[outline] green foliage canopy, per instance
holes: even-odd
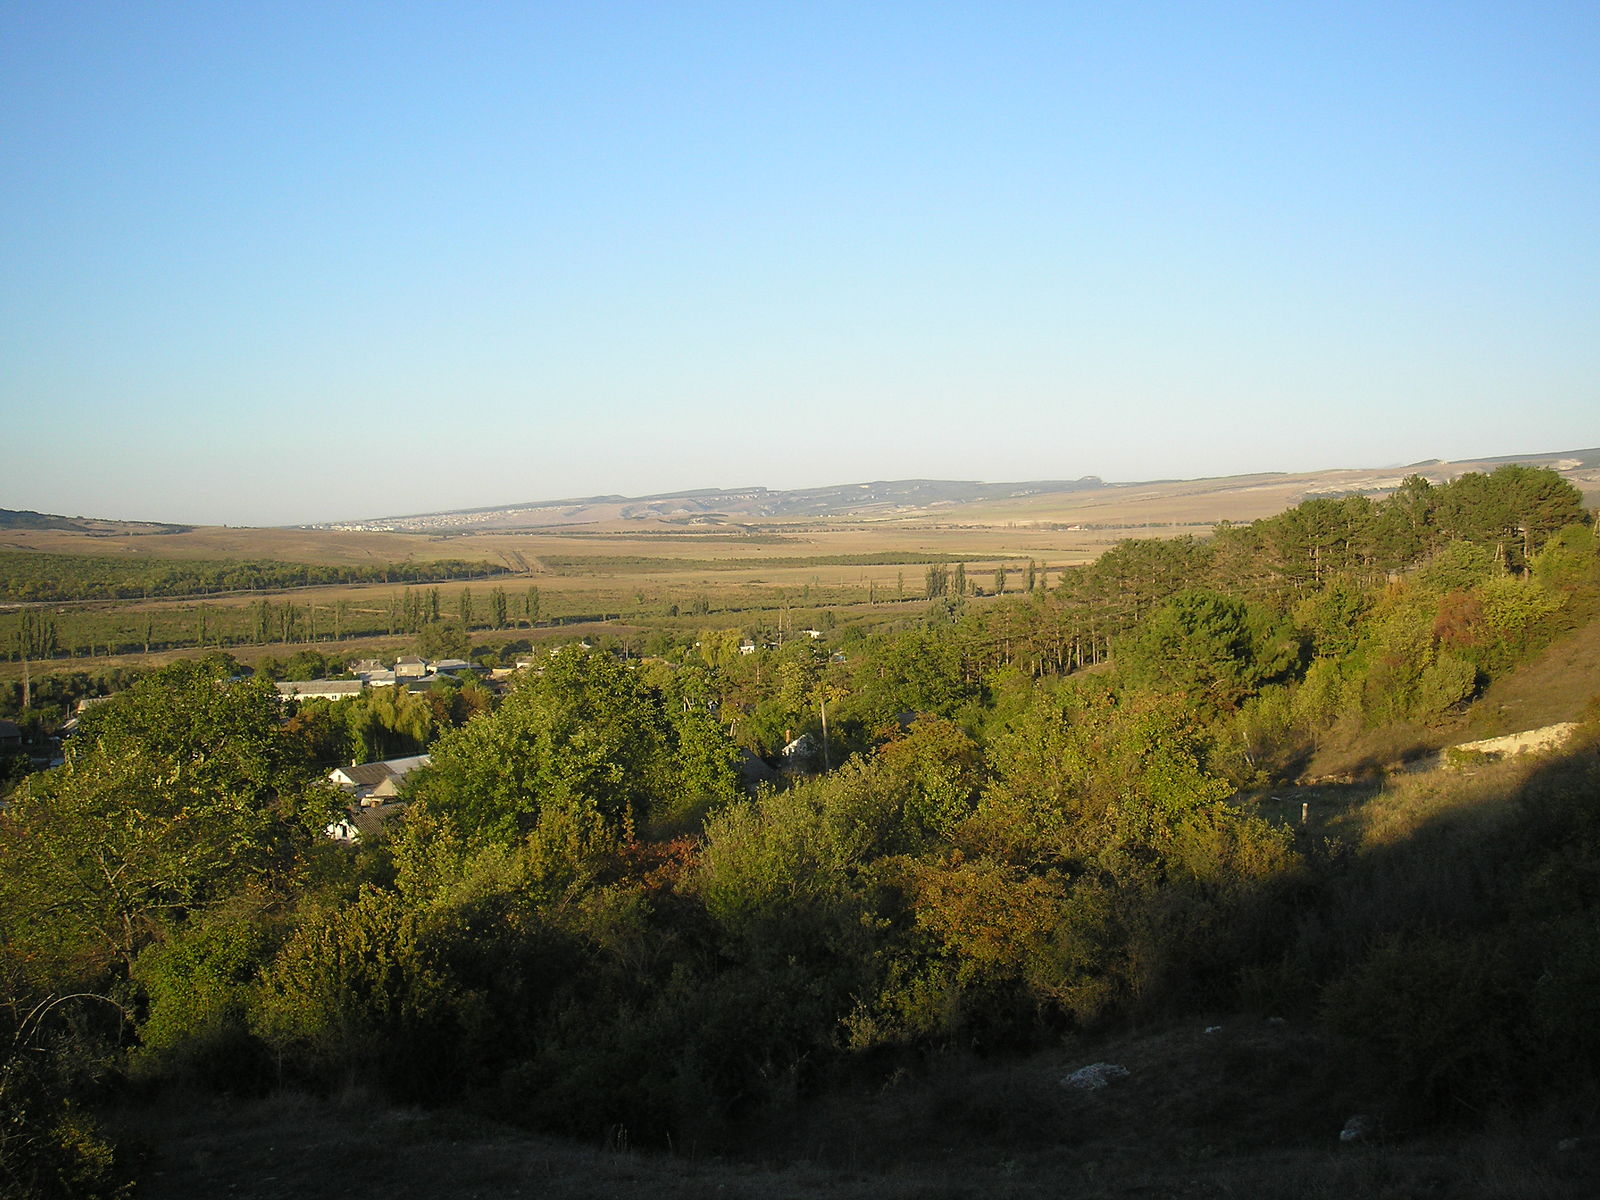
[[[1261,684],[1286,672],[1299,661],[1300,648],[1288,625],[1263,608],[1213,591],[1193,589],[1179,593],[1159,608],[1137,630],[1118,645],[1118,661],[1125,676],[1136,682],[1173,687],[1196,701],[1218,708],[1231,708]]]

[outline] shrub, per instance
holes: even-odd
[[[1426,720],[1441,716],[1455,706],[1471,698],[1478,688],[1478,674],[1476,668],[1465,659],[1452,654],[1443,654],[1423,671],[1418,681],[1415,715]]]
[[[1494,935],[1448,937],[1417,932],[1388,939],[1325,990],[1323,1010],[1333,1029],[1350,1037],[1363,1049],[1374,1070],[1416,1116],[1431,1117],[1474,1110],[1505,1097],[1508,1088],[1522,1082],[1523,1035],[1528,1017],[1523,966],[1510,941]]]
[[[246,997],[255,973],[271,957],[272,943],[267,931],[236,907],[197,921],[166,941],[147,946],[132,966],[132,976],[147,998],[147,1016],[139,1028],[140,1044],[131,1059],[136,1073],[190,1076],[210,1086],[224,1088],[250,1087],[260,1081],[265,1064],[259,1043],[249,1036]]]
[[[440,965],[440,932],[430,937],[416,913],[405,909],[397,895],[366,885],[350,906],[305,921],[264,971],[250,1011],[250,1028],[278,1054],[285,1068],[309,1081],[330,1084],[352,1076],[384,1084],[406,1099],[447,1094],[463,1082],[454,1068],[472,997],[463,995]]]

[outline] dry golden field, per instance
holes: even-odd
[[[1063,570],[1091,561],[1125,537],[1205,536],[1220,522],[1244,523],[1273,515],[1313,495],[1382,494],[1415,470],[1441,480],[1490,464],[1459,463],[1383,469],[1260,475],[1122,485],[967,503],[943,503],[816,520],[728,516],[684,520],[618,517],[615,505],[592,507],[604,520],[547,527],[444,530],[428,533],[286,528],[199,527],[179,532],[97,521],[84,530],[0,530],[0,549],[140,560],[267,560],[335,566],[461,560],[506,568],[506,575],[438,586],[442,616],[457,614],[463,589],[470,587],[479,624],[486,618],[491,590],[505,589],[514,619],[530,589],[537,587],[542,621],[606,620],[654,625],[693,613],[707,626],[750,625],[764,612],[914,599],[921,596],[929,562],[965,563],[968,579],[982,592],[992,591],[998,566],[1008,567],[1008,588],[1019,588],[1030,559],[1052,584]],[[342,635],[363,621],[374,630],[403,596],[405,584],[372,583],[200,597],[47,605],[73,657],[53,660],[45,669],[90,669],[118,658],[153,627],[180,642],[204,621],[212,633],[243,625],[242,609],[266,599],[300,606],[320,645],[364,645]],[[1574,462],[1556,464],[1591,500],[1600,498],[1595,472]],[[19,609],[0,606],[0,644],[8,644]],[[492,642],[531,634],[525,625],[519,630],[475,631],[474,639]],[[282,650],[283,642],[229,648],[244,658]],[[17,676],[21,664],[0,662],[0,679]]]
[[[1056,562],[1086,561],[1123,537],[1203,534],[1221,522],[1247,522],[1273,515],[1313,495],[1388,492],[1414,471],[1441,482],[1469,470],[1492,470],[1493,460],[1384,468],[1265,474],[1113,485],[1090,490],[1047,493],[1011,499],[930,506],[817,521],[731,516],[720,524],[620,518],[610,514],[616,506],[593,506],[600,519],[589,523],[486,531],[388,532],[205,526],[182,532],[149,532],[153,527],[99,522],[94,530],[0,530],[0,548],[121,557],[275,560],[345,565],[460,558],[493,562],[518,571],[540,572],[543,556],[669,557],[698,560],[828,556],[884,552],[955,555],[976,560],[1006,557]],[[1591,504],[1600,499],[1600,471],[1579,466],[1576,459],[1555,462]]]
[[[9,530],[0,535],[0,549],[147,559],[258,559],[338,565],[453,559],[490,562],[518,571],[544,572],[542,557],[673,558],[703,560],[796,558],[889,552],[960,555],[975,558],[1013,557],[1086,560],[1129,531],[1058,531],[1008,520],[938,521],[925,518],[914,522],[764,523],[759,532],[742,537],[737,527],[712,536],[702,528],[691,531],[657,522],[632,522],[549,531],[466,533],[436,535],[263,528],[201,527],[186,533],[120,535],[59,530]]]

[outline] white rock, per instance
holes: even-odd
[[[1127,1068],[1116,1064],[1102,1062],[1084,1066],[1064,1077],[1061,1081],[1062,1086],[1070,1087],[1082,1090],[1094,1090],[1106,1087],[1111,1081],[1127,1077],[1130,1073]]]
[[[1366,1139],[1373,1132],[1374,1124],[1371,1118],[1363,1114],[1351,1115],[1339,1135],[1341,1142],[1354,1142]]]

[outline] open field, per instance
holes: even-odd
[[[186,533],[108,537],[56,530],[10,531],[3,541],[45,552],[88,554],[118,547],[126,555],[214,560],[228,557],[338,565],[453,559],[507,566],[511,573],[466,582],[346,584],[144,600],[67,602],[0,606],[0,646],[11,648],[26,611],[53,622],[63,656],[35,668],[92,669],[119,660],[149,661],[142,648],[159,650],[206,643],[246,657],[308,643],[338,643],[357,653],[377,650],[351,635],[392,640],[405,626],[394,618],[408,594],[438,593],[441,617],[459,617],[463,595],[470,591],[475,641],[501,642],[527,634],[529,597],[535,593],[540,624],[604,618],[663,621],[687,613],[715,626],[774,624],[779,610],[920,599],[929,563],[963,563],[977,588],[993,591],[997,567],[1006,566],[1008,590],[1020,589],[1031,558],[1041,585],[1058,580],[1060,571],[1092,560],[1118,539],[1111,533],[1000,526],[961,528],[922,524],[885,527],[830,524],[826,526],[789,525],[731,537],[662,528],[476,533],[436,537],[332,531],[204,529]],[[505,592],[510,616],[506,629],[486,630],[492,592]],[[0,663],[0,679],[20,676],[21,663]],[[289,605],[296,610],[287,636],[281,618]]]
[[[12,530],[0,536],[0,549],[151,559],[255,559],[353,566],[451,559],[489,562],[518,572],[543,570],[542,557],[737,559],[741,560],[813,558],[869,554],[936,555],[1038,558],[1089,557],[1132,530],[1054,530],[1006,522],[965,524],[922,522],[883,524],[829,522],[821,525],[794,523],[762,526],[747,533],[708,537],[703,531],[687,532],[657,523],[582,529],[428,535],[314,530],[207,527],[176,534],[101,535],[59,530]]]
[[[1414,472],[1437,483],[1513,460],[1552,467],[1580,489],[1589,505],[1600,499],[1600,449],[1451,462],[1102,485],[984,500],[852,505],[836,501],[829,512],[799,517],[762,516],[762,497],[739,501],[733,494],[718,512],[674,517],[671,505],[621,501],[439,515],[426,533],[317,528],[164,527],[105,521],[78,521],[79,528],[0,529],[0,549],[161,558],[248,558],[349,565],[462,558],[497,562],[520,572],[544,554],[662,555],[662,546],[694,547],[692,558],[830,555],[882,551],[1046,557],[1098,552],[1110,539],[1144,533],[1207,531],[1219,522],[1245,522],[1273,515],[1313,495],[1385,494]]]
[[[351,658],[394,655],[411,651],[416,637],[392,623],[392,605],[404,595],[400,589],[377,585],[344,589],[331,588],[180,604],[158,601],[47,607],[60,632],[61,655],[31,662],[33,676],[54,671],[98,671],[117,666],[147,667],[194,655],[205,649],[223,649],[249,664],[265,654],[282,657],[304,647]],[[882,577],[874,602],[868,605],[869,586],[855,579],[829,580],[813,572],[764,573],[761,579],[691,573],[616,578],[538,578],[540,617],[536,627],[515,614],[503,628],[484,627],[490,587],[470,585],[477,616],[470,637],[474,650],[530,640],[595,638],[605,634],[626,638],[662,627],[685,633],[707,628],[801,627],[811,623],[824,606],[846,621],[858,616],[887,621],[922,610],[922,568],[906,569],[906,599],[897,597],[893,568],[878,568]],[[296,625],[286,639],[276,623],[267,637],[258,637],[254,607],[264,601],[273,606],[272,622],[277,622],[285,605],[296,607]],[[465,585],[440,585],[442,616],[456,617]],[[503,582],[514,615],[531,582],[528,578],[507,577]],[[18,611],[0,611],[0,644],[14,643]],[[24,664],[14,658],[0,663],[0,681],[16,681],[24,676]]]
[[[597,504],[566,516],[596,515],[604,520],[522,529],[465,525],[423,533],[291,528],[166,528],[96,521],[70,528],[0,529],[0,550],[107,557],[126,562],[246,560],[348,568],[458,560],[505,570],[491,579],[411,585],[416,592],[438,591],[440,616],[458,616],[463,592],[471,589],[474,638],[500,642],[527,631],[530,589],[537,589],[539,623],[611,619],[656,624],[687,613],[721,627],[772,624],[775,612],[920,598],[929,563],[965,563],[968,580],[981,591],[993,591],[997,568],[1006,567],[1008,590],[1019,589],[1030,559],[1043,586],[1127,537],[1205,535],[1221,521],[1241,523],[1273,515],[1313,495],[1384,492],[1414,470],[1443,480],[1473,469],[1493,469],[1485,462],[1112,485],[968,502],[873,507],[810,520],[731,513],[675,519],[639,505]],[[259,655],[312,640],[369,649],[362,639],[404,637],[394,612],[404,603],[406,584],[369,583],[121,601],[83,601],[35,605],[32,614],[54,622],[62,656],[51,661],[79,669],[136,651],[208,644]],[[1572,452],[1578,456],[1551,462],[1592,499],[1600,499],[1600,473],[1590,464],[1595,452]],[[0,604],[0,651],[16,646],[25,606]],[[490,594],[497,588],[507,593],[508,626],[485,632]],[[264,601],[278,612],[267,637],[257,610]],[[20,673],[20,663],[4,662],[0,679]]]

